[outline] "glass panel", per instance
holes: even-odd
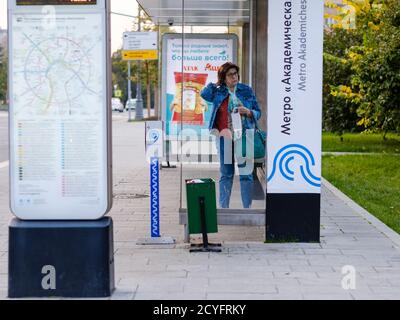
[[[242,144],[240,138],[235,142],[230,139],[223,139],[216,130],[210,135],[209,126],[229,132],[233,129],[234,117],[227,111],[239,108],[243,115],[238,117],[240,129],[247,128],[249,138],[254,137],[254,118],[258,110],[252,98],[251,91],[245,86],[236,83],[243,79],[249,79],[248,74],[244,75],[244,68],[248,73],[249,67],[242,68],[249,60],[249,39],[244,39],[243,23],[249,23],[249,10],[240,12],[247,12],[247,17],[230,21],[228,14],[235,10],[220,10],[219,13],[224,15],[223,19],[202,18],[206,25],[201,26],[193,24],[202,20],[198,15],[199,11],[194,8],[200,2],[184,1],[180,20],[184,26],[180,28],[183,37],[173,47],[181,49],[183,43],[184,55],[174,57],[181,62],[182,71],[173,72],[168,78],[175,87],[175,97],[168,110],[170,122],[168,126],[169,131],[175,135],[175,142],[172,147],[173,151],[181,161],[178,165],[180,170],[181,208],[186,208],[186,179],[211,178],[216,181],[217,208],[242,209],[265,209],[265,184],[258,181],[265,181],[260,169],[263,165],[263,161],[255,163],[253,159],[243,160],[238,157]],[[227,61],[239,66],[240,73],[236,74],[236,68],[228,68],[222,83],[218,84],[218,70]],[[232,89],[236,88],[236,95],[228,93],[228,82]],[[234,2],[225,2],[228,7],[235,5]],[[200,94],[207,85],[209,86],[202,96]],[[240,170],[237,165],[238,161],[242,161]],[[247,5],[247,9],[251,8],[249,3],[244,1]],[[243,42],[247,42],[247,47],[242,46]],[[215,27],[207,23],[216,23]],[[227,21],[222,26],[221,21]],[[223,148],[225,155],[221,154]],[[249,37],[249,32],[244,36]]]
[[[246,162],[245,167],[240,170],[243,174],[240,178],[237,163],[237,157],[233,157],[235,166],[230,159],[241,147],[231,148],[232,142],[226,141],[228,148],[225,162],[222,166],[219,151],[221,137],[210,134],[209,127],[231,130],[233,121],[228,111],[230,101],[226,81],[236,80],[248,85],[251,75],[250,24],[250,1],[225,1],[221,8],[221,2],[178,0],[172,8],[164,8],[170,17],[160,14],[159,23],[163,25],[162,37],[163,51],[162,62],[163,70],[162,111],[165,122],[167,161],[170,165],[177,165],[177,169],[171,170],[175,176],[176,184],[170,186],[179,189],[179,203],[181,208],[186,208],[186,192],[185,179],[210,178],[215,179],[218,206],[233,209],[242,209],[251,205],[252,209],[265,210],[265,184],[258,181],[266,181],[262,174],[263,162],[254,164],[251,160]],[[236,96],[232,96],[231,101],[236,101],[236,107],[243,105],[242,113],[248,113],[249,118],[244,115],[239,120],[244,128],[254,128],[252,117],[257,113],[246,112],[246,109],[257,109],[252,99],[251,91],[239,84]],[[225,62],[231,62],[239,66],[240,74],[234,75],[236,69],[228,70],[228,76],[223,77],[224,83],[217,90],[218,70]],[[215,103],[215,99],[199,94],[210,82],[214,84],[213,89],[218,91],[223,99]],[[265,127],[262,123],[265,119],[264,115],[259,121],[261,127]],[[227,111],[224,115],[221,111],[222,107]],[[235,145],[243,146],[238,140]],[[209,8],[209,10],[199,10],[199,8]],[[173,32],[166,36],[165,31]]]

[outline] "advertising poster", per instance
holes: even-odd
[[[176,34],[168,34],[163,37],[163,119],[166,125],[166,136],[171,140],[176,139],[181,129],[192,129],[200,139],[202,129],[208,129],[212,109],[212,105],[201,98],[200,93],[204,86],[211,82],[216,83],[218,78],[217,73],[220,66],[227,62],[237,62],[237,36],[229,34],[191,34],[185,35],[184,44],[184,52],[182,57],[182,35]],[[182,75],[182,60],[184,73]]]

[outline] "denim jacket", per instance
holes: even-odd
[[[253,118],[243,117],[242,123],[244,129],[255,129],[255,121],[252,119],[259,120],[261,116],[261,112],[256,98],[251,87],[241,83],[237,83],[236,97],[242,102],[243,106],[250,110],[253,114]],[[215,128],[215,121],[217,113],[222,103],[229,95],[228,89],[226,85],[217,86],[217,85],[213,83],[209,83],[205,88],[203,88],[200,94],[203,99],[209,102],[213,103],[213,107],[210,120],[209,129],[211,130]]]

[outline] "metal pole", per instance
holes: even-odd
[[[182,57],[181,72],[182,76],[181,105],[180,131],[180,160],[179,158],[180,164],[180,208],[183,208],[183,162],[182,164],[183,158],[183,150],[182,152],[183,146],[182,136],[183,126],[183,96],[185,79],[184,72],[184,55],[185,33],[184,29],[185,23],[185,10],[184,1],[186,0],[182,0],[182,53]]]
[[[162,102],[162,62],[163,64],[162,60],[161,51],[159,51],[160,55],[158,61],[158,93],[157,98],[158,98],[157,102],[157,106],[158,110],[157,115],[158,115],[157,120],[162,120],[162,110],[161,106]],[[158,39],[157,39],[159,47],[160,49],[160,42],[161,34],[160,25],[158,22]]]
[[[129,122],[132,121],[131,112],[131,105],[130,107],[131,99],[131,63],[132,62],[128,61],[128,95],[127,104],[126,104],[128,108],[128,120]]]
[[[248,69],[249,67],[248,74],[249,78],[248,82],[249,86],[252,86],[253,80],[253,41],[254,31],[253,27],[254,21],[254,4],[253,0],[250,0],[250,31],[249,38],[250,36],[249,42],[249,46]]]
[[[141,88],[141,62],[142,61],[138,60],[137,65],[137,93],[136,100],[137,98],[136,105],[136,111],[135,120],[143,120],[143,102]],[[138,17],[139,21],[138,22],[138,30],[140,33],[141,29],[141,18],[140,20],[141,8],[139,4],[138,13]]]

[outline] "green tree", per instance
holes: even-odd
[[[324,130],[337,133],[341,135],[346,131],[353,131],[357,129],[356,124],[358,119],[357,110],[357,105],[351,101],[340,95],[331,94],[339,86],[345,86],[347,89],[351,84],[351,78],[352,74],[351,65],[346,59],[348,48],[362,42],[362,38],[353,30],[348,30],[336,28],[334,29],[328,29],[325,31],[324,52],[324,71],[323,78],[324,82],[323,89],[323,126]]]
[[[127,71],[128,65],[127,67],[127,62],[122,60],[122,55],[121,50],[117,50],[119,51],[114,52],[112,56],[112,86],[117,85],[118,89],[122,91],[122,96],[121,98],[124,103],[127,101],[128,92],[127,85]]]
[[[324,90],[324,102],[331,102],[326,106],[328,111],[332,111],[332,103],[342,102],[341,112],[324,112],[324,120],[327,115],[331,123],[338,122],[337,126],[344,126],[348,121],[353,122],[354,113],[346,114],[346,111],[356,110],[357,116],[357,125],[364,130],[370,131],[383,132],[385,137],[386,132],[393,130],[399,132],[400,126],[399,96],[400,76],[400,0],[381,1],[363,0],[349,0],[344,3],[351,5],[357,18],[355,22],[356,29],[347,28],[347,24],[342,21],[348,17],[348,13],[340,11],[336,18],[337,23],[334,27],[334,32],[348,46],[344,53],[339,42],[334,43],[325,51],[325,61],[327,65],[327,73],[339,74],[343,79],[333,77],[326,79]],[[353,43],[346,43],[346,39],[352,35],[356,36]],[[329,43],[329,36],[324,43]],[[336,51],[336,55],[328,51]]]
[[[377,10],[371,23],[364,23],[364,43],[362,47],[356,47],[351,49],[349,55],[353,63],[352,69],[354,73],[352,79],[352,88],[359,96],[355,101],[359,102],[358,114],[361,118],[358,124],[363,126],[366,130],[383,132],[385,136],[388,131],[394,130],[400,133],[400,21],[400,0],[388,0],[382,8],[384,10]]]
[[[5,55],[4,55],[2,59],[0,59],[0,104],[4,103],[6,101],[7,97],[7,59]]]

